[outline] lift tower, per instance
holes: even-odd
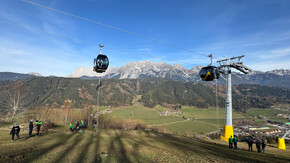
[[[228,141],[230,137],[234,135],[232,123],[232,102],[231,77],[231,68],[234,68],[239,71],[245,74],[247,74],[251,71],[253,71],[251,69],[243,65],[243,61],[242,63],[241,60],[244,56],[243,54],[242,56],[234,57],[217,61],[218,62],[220,66],[218,67],[220,72],[221,73],[227,75],[227,80],[226,87],[227,85],[226,94],[226,101],[225,108],[226,112],[225,117],[225,124],[223,129],[223,133],[221,137],[222,140],[224,140]]]

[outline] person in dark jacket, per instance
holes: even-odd
[[[234,149],[237,149],[237,145],[238,139],[236,135],[235,134],[233,139],[234,145]]]
[[[43,121],[40,121],[36,120],[36,124],[37,134],[35,135],[39,135],[40,130],[42,122]]]
[[[12,135],[12,141],[14,141],[14,135],[16,134],[18,140],[21,138],[19,136],[20,128],[17,123],[14,123],[14,127],[13,125],[11,132],[10,131],[10,135]]]
[[[262,140],[262,150],[264,154],[265,152],[266,143],[265,140]]]
[[[88,123],[86,119],[84,121],[84,128],[87,128],[88,127]]]
[[[253,151],[253,150],[252,146],[254,142],[254,138],[253,137],[249,137],[249,139],[247,141],[248,145],[248,149],[249,151]]]
[[[80,127],[80,124],[78,120],[76,123],[75,129],[73,130],[79,131]]]
[[[229,148],[232,149],[233,147],[233,140],[232,136],[230,136],[229,141]]]
[[[262,140],[258,139],[256,141],[256,147],[258,152],[260,153],[261,151],[261,141]]]
[[[32,134],[33,128],[33,120],[31,120],[29,124],[29,136],[33,135]]]

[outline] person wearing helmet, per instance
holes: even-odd
[[[21,138],[19,136],[20,128],[17,123],[14,123],[14,125],[11,130],[10,135],[12,135],[12,141],[14,141],[14,137],[16,133],[17,139],[18,140]]]
[[[32,134],[33,128],[33,120],[30,120],[29,127],[29,136],[33,135]]]

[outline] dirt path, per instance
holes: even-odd
[[[178,123],[182,123],[187,121],[189,120],[186,120],[182,121],[177,121],[168,123],[156,124],[150,126],[161,126],[165,124],[166,125],[174,124]]]

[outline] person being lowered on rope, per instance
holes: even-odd
[[[14,125],[11,130],[10,135],[12,135],[12,141],[14,141],[14,136],[16,133],[17,139],[18,140],[21,138],[19,136],[20,128],[17,123],[14,123]]]

